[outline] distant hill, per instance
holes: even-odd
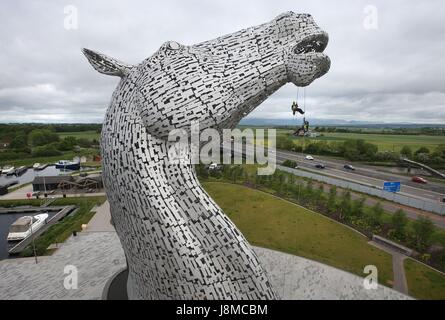
[[[337,119],[322,119],[312,118],[307,120],[309,120],[311,126],[337,126],[352,127],[383,128],[413,128],[430,127],[445,128],[445,124],[433,124],[411,123],[382,123],[363,121],[352,121]],[[252,118],[249,118],[241,120],[240,125],[260,126],[293,126],[301,124],[302,120],[301,118],[293,119],[272,119]]]

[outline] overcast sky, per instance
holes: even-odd
[[[445,123],[445,0],[416,1],[412,0],[370,1],[355,0],[333,1],[228,0],[176,1],[120,1],[100,0],[74,1],[0,0],[0,122],[101,122],[113,91],[120,79],[99,74],[93,70],[81,53],[80,48],[85,47],[99,51],[128,63],[137,64],[154,53],[164,41],[173,40],[189,45],[269,21],[282,12],[311,13],[319,26],[329,33],[330,41],[326,51],[332,62],[330,72],[307,88],[306,103],[308,118],[359,120],[387,122]],[[249,118],[291,118],[290,105],[296,96],[296,86],[286,85],[250,114]],[[69,5],[76,6],[78,17],[78,28],[69,30],[64,27],[67,17],[63,10]],[[370,15],[364,12],[367,4],[377,8],[378,29],[365,28],[364,21]]]

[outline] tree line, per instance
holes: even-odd
[[[294,144],[294,140],[290,135],[277,137],[276,148],[296,152],[304,152],[310,154],[314,154],[341,157],[353,161],[398,162],[402,156],[419,162],[435,166],[441,166],[445,165],[445,144],[440,144],[433,151],[426,147],[421,147],[415,150],[408,146],[403,146],[400,152],[379,151],[377,145],[367,142],[362,139],[349,139],[341,142],[337,141],[317,141],[306,144],[303,151],[303,146]]]
[[[22,127],[22,125],[11,125],[12,131],[7,133],[10,142],[6,149],[0,152],[0,160],[11,160],[35,157],[55,156],[62,155],[64,151],[74,151],[77,147],[82,148],[90,148],[100,144],[96,139],[91,140],[84,138],[77,138],[70,136],[61,139],[59,135],[53,128],[49,129],[45,126],[35,125],[31,131],[27,126]],[[88,125],[83,128],[90,128]],[[3,130],[4,137],[6,135]]]

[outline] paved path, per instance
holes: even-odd
[[[112,275],[122,269],[126,264],[124,254],[117,236],[115,232],[81,232],[75,237],[70,237],[52,256],[38,257],[38,264],[35,264],[34,258],[26,258],[8,259],[0,261],[0,299],[48,299],[53,300],[64,299],[100,299],[105,284]],[[76,271],[78,282],[77,289],[63,286],[65,282],[71,283],[69,275],[74,276]]]
[[[394,278],[393,289],[404,294],[408,295],[408,289],[406,277],[405,272],[404,261],[407,257],[407,256],[397,251],[387,247],[379,243],[373,241],[368,242],[380,249],[385,251],[392,255],[393,263],[393,276]]]
[[[102,232],[115,231],[114,227],[110,224],[111,218],[110,209],[108,200],[101,205],[101,206],[97,208],[96,213],[93,217],[89,222],[85,231],[90,232]]]

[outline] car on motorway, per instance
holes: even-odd
[[[355,166],[354,168],[353,166],[349,164],[345,164],[344,167],[344,169],[349,170],[355,171],[353,170],[355,170]]]
[[[413,176],[411,180],[414,182],[423,184],[427,184],[428,182],[427,180],[421,177],[417,176]]]
[[[321,169],[325,169],[325,165],[323,164],[318,163],[318,164],[315,165],[316,168]]]
[[[306,155],[305,159],[308,160],[314,161],[313,160],[315,159],[310,155]]]

